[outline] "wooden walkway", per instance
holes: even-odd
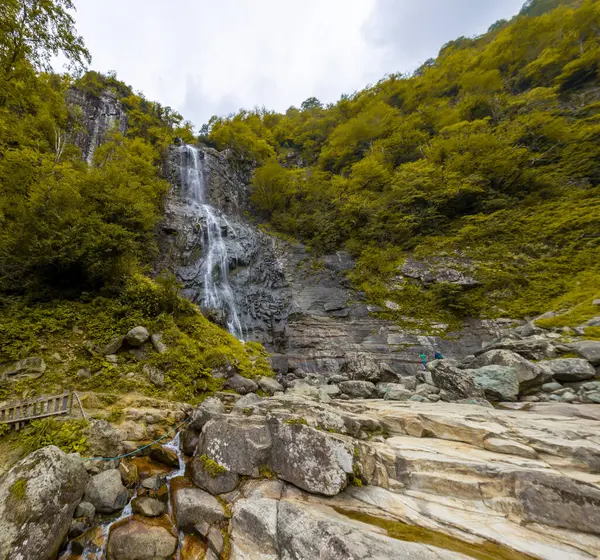
[[[0,424],[7,424],[16,430],[19,430],[29,422],[33,420],[54,416],[70,414],[73,402],[73,397],[74,393],[67,392],[62,394],[46,397],[42,397],[31,399],[26,399],[5,405],[0,408]]]

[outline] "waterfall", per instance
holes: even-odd
[[[227,234],[231,229],[227,221],[218,210],[205,202],[205,189],[203,159],[200,158],[198,148],[184,144],[180,147],[181,157],[181,196],[196,209],[199,221],[202,225],[203,247],[204,258],[200,264],[203,281],[202,293],[198,294],[201,305],[207,308],[216,309],[223,312],[226,317],[228,330],[237,337],[242,339],[244,334],[234,295],[229,282],[229,259],[225,239]]]

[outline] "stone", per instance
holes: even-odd
[[[95,513],[95,509],[94,505],[89,502],[84,501],[79,503],[75,510],[74,517],[77,518],[87,518],[90,522],[94,519]]]
[[[103,347],[100,353],[103,355],[114,355],[120,350],[122,346],[124,341],[124,336],[119,336],[121,337],[116,337],[111,340],[107,345]]]
[[[553,376],[555,380],[560,381],[572,382],[590,379],[595,377],[595,369],[587,360],[576,358],[567,358],[563,359],[556,359],[543,362],[543,367]]]
[[[163,333],[155,333],[150,336],[150,340],[152,345],[154,349],[157,353],[162,354],[167,353],[168,349],[167,345],[163,341]]]
[[[132,500],[132,512],[148,517],[157,517],[163,515],[165,512],[165,507],[163,503],[157,499],[146,497],[137,497]]]
[[[180,488],[175,491],[173,500],[177,527],[182,531],[190,533],[194,531],[196,526],[199,522],[203,521],[209,525],[225,520],[227,516],[222,506],[216,498],[210,494],[200,489],[194,488]]]
[[[600,389],[600,382],[596,381],[591,381],[593,382],[587,382],[582,385],[583,389],[587,391],[594,391]]]
[[[258,476],[259,467],[267,464],[272,443],[271,434],[264,418],[247,417],[242,415],[213,419],[206,424],[200,436],[197,454],[200,456],[204,454],[224,467],[230,472],[250,476]]]
[[[189,424],[189,428],[199,432],[208,421],[225,413],[225,407],[223,403],[220,399],[213,397],[208,397],[195,409],[191,412],[191,420]]]
[[[350,381],[340,382],[339,387],[342,393],[346,394],[353,398],[370,398],[374,397],[376,393],[376,389],[374,383],[367,381],[354,380]]]
[[[283,392],[284,388],[278,381],[271,377],[262,376],[258,380],[258,384],[261,389],[268,394],[271,395],[279,391]]]
[[[220,556],[224,549],[225,545],[225,541],[222,530],[216,526],[212,525],[210,528],[207,535],[207,539],[209,547],[214,551],[216,555]]]
[[[600,366],[600,341],[585,340],[572,343],[567,345],[570,349],[595,366]]]
[[[250,407],[259,404],[263,400],[260,396],[255,393],[249,393],[239,399],[235,404],[233,408],[234,411],[242,412]]]
[[[51,560],[57,557],[61,545],[68,533],[73,515],[86,487],[88,477],[82,459],[77,455],[68,455],[54,446],[47,446],[30,454],[9,470],[0,481],[0,557],[10,559],[22,559]]]
[[[102,420],[90,420],[87,428],[85,432],[90,456],[97,457],[110,458],[119,456],[123,451],[123,445],[119,431],[109,422]]]
[[[309,492],[331,496],[336,495],[346,487],[348,475],[353,472],[353,445],[339,436],[317,430],[301,423],[289,423],[276,418],[270,418],[269,423],[273,443],[269,465],[272,470],[281,478]]]
[[[130,330],[125,336],[125,341],[133,347],[140,347],[149,340],[150,334],[146,328],[142,326],[137,326]]]
[[[473,377],[476,386],[483,390],[485,395],[488,400],[493,400],[516,401],[519,391],[519,385],[515,368],[506,366],[490,365],[475,369],[468,370]]]
[[[289,369],[289,362],[287,356],[278,354],[270,356],[270,361],[271,367],[275,372],[284,375],[288,374]]]
[[[113,469],[101,473],[92,477],[85,490],[84,500],[93,504],[97,512],[102,513],[113,513],[122,509],[127,503],[129,496],[126,488],[123,486],[119,470]]]
[[[73,519],[71,521],[68,533],[69,538],[75,538],[79,536],[85,532],[89,526],[87,523],[81,520]]]
[[[454,259],[444,258],[431,259],[430,261],[420,261],[410,258],[398,269],[405,276],[419,281],[422,285],[427,286],[437,283],[451,284],[467,288],[474,287],[480,284],[476,279],[469,275],[467,271],[471,271],[473,266],[469,263],[459,261]]]
[[[395,386],[387,388],[382,395],[385,400],[396,401],[406,401],[410,399],[413,395],[413,393],[405,388],[403,385],[391,384],[387,385],[395,385]]]
[[[435,385],[446,392],[449,399],[456,400],[470,398],[484,398],[484,392],[475,382],[473,375],[470,371],[460,369],[452,365],[446,360],[438,360],[430,363],[430,370]]]
[[[561,384],[557,382],[551,382],[549,383],[545,383],[541,388],[543,392],[548,393],[552,393],[563,388]]]
[[[82,368],[77,371],[76,375],[77,379],[83,380],[90,379],[92,375],[90,370],[86,368]]]
[[[177,550],[178,538],[164,527],[156,525],[147,525],[132,517],[123,524],[116,527],[111,530],[107,546],[108,560],[170,560]]]
[[[166,483],[163,477],[157,474],[156,474],[142,480],[141,486],[146,489],[155,491],[160,489]]]
[[[105,359],[108,363],[117,364],[118,362],[118,356],[113,354],[109,355],[107,355],[106,354]]]
[[[586,393],[584,396],[584,402],[586,402],[600,404],[600,391],[594,391],[592,392]]]
[[[414,395],[411,396],[409,400],[415,402],[429,402],[429,399],[426,397],[427,396],[414,394]]]
[[[143,371],[146,376],[151,383],[157,387],[161,388],[165,388],[165,379],[164,374],[161,370],[154,366],[147,364],[143,365]]]
[[[343,372],[349,376],[351,380],[368,381],[374,383],[381,381],[381,369],[379,364],[375,362],[371,356],[364,353],[360,353],[355,357],[348,361],[346,363],[342,369]]]
[[[15,381],[25,379],[37,379],[43,376],[47,368],[47,367],[44,361],[41,357],[30,357],[7,364],[0,365],[0,380]]]
[[[425,383],[417,386],[416,391],[416,393],[420,395],[427,396],[434,394],[436,394],[436,395],[440,393],[440,389],[439,388],[435,386],[430,384]]]
[[[165,447],[158,443],[154,443],[149,449],[149,455],[151,459],[172,468],[179,468],[179,459],[177,454],[175,450]]]
[[[570,391],[566,391],[561,397],[561,401],[564,402],[570,403],[575,401],[576,399],[577,401],[577,396],[572,392]]]
[[[192,457],[194,454],[198,445],[199,435],[195,430],[189,429],[185,429],[180,432],[180,446],[183,453],[187,456]]]
[[[515,369],[520,392],[539,387],[551,377],[539,366],[510,350],[499,349],[487,351],[468,363],[468,369],[476,369],[484,366],[493,365],[507,366]]]
[[[412,391],[416,390],[417,384],[417,379],[414,377],[403,377],[400,382],[407,390]],[[433,379],[432,382],[426,381],[430,384],[433,385]],[[425,372],[430,375],[431,375],[430,372]]]
[[[497,437],[489,437],[484,440],[483,444],[484,448],[490,451],[511,455],[514,455],[532,459],[536,459],[538,455],[536,451],[531,447],[516,441]]]
[[[207,455],[204,454],[200,455],[196,455],[192,460],[190,464],[191,477],[194,484],[198,487],[214,495],[217,495],[232,492],[238,485],[239,481],[239,477],[237,473],[231,472],[217,462],[212,460]]]
[[[231,529],[231,538],[234,551],[243,551],[241,557],[253,558],[257,553],[263,555],[263,559],[274,560],[281,558],[278,554],[277,514],[278,510],[278,500],[266,498],[253,498],[251,499],[243,499],[236,501],[232,508]]]
[[[244,377],[238,374],[235,374],[226,381],[226,387],[233,390],[242,395],[252,392],[256,392],[258,389],[258,385],[252,380]]]
[[[512,351],[529,360],[541,360],[555,358],[557,354],[556,347],[544,337],[540,336],[534,336],[519,340],[515,340],[506,338],[489,345],[475,353],[475,357],[492,350],[503,349]]]
[[[129,488],[135,486],[139,483],[139,474],[138,469],[136,464],[130,461],[125,460],[121,460],[118,467],[123,485]]]

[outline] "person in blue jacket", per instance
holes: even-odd
[[[434,354],[434,358],[435,360],[439,360],[444,359],[443,355],[439,352],[436,351]]]
[[[421,353],[419,356],[424,369],[426,371],[428,370],[427,365],[427,357],[425,353]]]

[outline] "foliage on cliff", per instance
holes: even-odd
[[[388,314],[396,318],[420,315],[449,322],[463,315],[530,315],[547,310],[555,299],[572,291],[587,294],[600,291],[600,94],[600,3],[593,0],[529,0],[514,20],[495,23],[487,34],[476,38],[460,38],[444,46],[435,60],[429,61],[410,76],[394,75],[324,108],[316,99],[281,114],[265,111],[244,111],[226,118],[212,118],[209,139],[220,148],[229,148],[258,165],[254,177],[253,202],[272,226],[309,244],[318,254],[346,247],[358,257],[358,268],[353,278],[377,302],[396,301],[399,310]],[[420,257],[447,256],[473,260],[481,287],[465,291],[446,286],[423,290],[397,282],[398,268],[410,251]]]

